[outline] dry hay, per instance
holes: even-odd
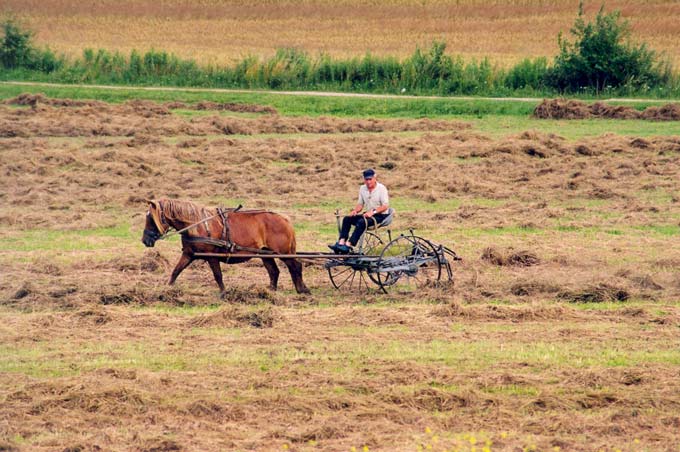
[[[194,110],[206,110],[225,111],[255,113],[278,114],[278,111],[273,107],[253,104],[233,103],[218,103],[207,101],[203,101],[191,106]]]
[[[426,388],[417,390],[410,394],[396,393],[383,395],[383,399],[391,404],[408,409],[424,410],[430,412],[439,412],[443,413],[456,411],[462,408],[466,408],[480,403],[480,397],[476,392],[469,390],[454,393],[434,388]],[[484,404],[490,403],[485,400]]]
[[[641,119],[659,121],[673,121],[680,120],[680,105],[671,103],[660,107],[648,107],[642,112],[631,107],[610,105],[600,102],[596,102],[590,105],[578,100],[560,99],[544,99],[535,109],[532,116],[539,119],[585,119],[596,118],[619,119]]]
[[[224,292],[221,293],[220,298],[225,302],[249,305],[256,305],[264,302],[268,302],[275,305],[280,304],[282,301],[276,293],[265,287],[257,285],[251,285],[245,288],[232,286],[226,288]],[[248,261],[242,265],[248,266],[261,267],[260,263],[256,261]]]
[[[21,357],[12,362],[29,370],[5,373],[0,418],[16,420],[5,425],[8,439],[22,437],[35,449],[113,450],[121,444],[136,450],[280,450],[284,442],[299,450],[314,440],[320,450],[343,450],[366,443],[373,449],[415,448],[426,425],[436,432],[511,431],[514,436],[492,438],[499,450],[523,449],[525,438],[535,434],[537,449],[585,450],[596,444],[623,445],[632,437],[640,438],[642,447],[656,451],[677,439],[680,389],[674,364],[655,360],[610,366],[607,360],[614,341],[623,357],[630,350],[666,351],[677,338],[680,310],[671,302],[680,296],[677,253],[667,245],[675,238],[680,142],[676,137],[639,138],[608,135],[574,142],[533,130],[504,139],[482,138],[469,131],[434,134],[355,134],[294,137],[213,137],[212,115],[195,121],[146,106],[105,105],[108,113],[94,111],[94,107],[57,107],[37,103],[38,108],[17,108],[17,116],[0,106],[0,128],[26,135],[0,141],[1,223],[8,248],[0,288],[5,326],[0,333],[10,352],[23,349],[42,360],[34,368]],[[300,250],[323,249],[333,230],[332,206],[352,202],[364,163],[378,169],[392,196],[416,207],[399,211],[394,227],[398,234],[411,226],[454,247],[465,260],[453,265],[457,291],[429,289],[419,293],[358,296],[333,292],[323,268],[306,267],[305,279],[316,295],[298,298],[283,267],[280,293],[266,290],[266,273],[258,261],[225,269],[228,288],[221,300],[206,264],[191,265],[174,288],[164,286],[181,245],[167,242],[146,251],[139,242],[148,197],[167,196],[216,205],[246,198],[248,207],[265,207],[286,213],[296,225]],[[439,345],[501,345],[510,351],[489,365],[483,352],[465,364],[432,348]],[[621,290],[641,301],[648,295],[659,301],[585,311],[562,301],[622,298]],[[238,360],[202,359],[234,352],[276,357],[274,366]],[[535,343],[553,345],[565,361],[531,355]],[[145,346],[152,354],[132,363],[125,358],[132,344]],[[264,130],[262,118],[237,119],[234,125],[251,131]],[[89,133],[77,111],[93,117],[91,127],[105,135],[78,137]],[[309,130],[342,124],[297,118],[296,127],[309,120]],[[39,137],[43,126],[78,138]],[[222,307],[208,315],[173,305]],[[52,232],[58,239],[33,241],[35,230]],[[133,428],[101,428],[123,418]],[[594,275],[615,287],[605,290],[592,284]],[[574,361],[574,353],[597,362],[593,366]],[[365,353],[366,345],[377,353],[395,348],[385,357]],[[60,435],[44,437],[45,424]],[[81,237],[81,231],[95,228],[96,236]],[[401,344],[414,352],[411,359],[402,354]],[[490,245],[489,260],[476,259]],[[671,234],[653,232],[660,223]]]
[[[201,111],[227,111],[243,113],[254,113],[277,114],[279,113],[274,107],[254,104],[234,103],[221,103],[209,101],[200,101],[194,104],[190,104],[183,102],[173,101],[171,102],[166,102],[162,105],[167,108],[173,110],[177,109]]]
[[[196,117],[187,119],[171,114],[170,106],[177,106],[176,103],[162,104],[146,100],[131,100],[121,104],[111,104],[95,101],[75,101],[47,98],[42,95],[23,94],[4,103],[6,104],[32,105],[33,109],[0,108],[0,137],[18,137],[39,136],[46,137],[141,136],[154,137],[182,135],[202,136],[219,134],[232,135],[312,133],[316,134],[400,131],[454,131],[470,128],[469,124],[455,121],[420,119],[349,119],[330,117],[311,118],[305,117],[287,117],[271,114],[256,118],[225,117],[214,115]],[[202,104],[202,108],[233,109],[271,112],[265,107],[249,107],[224,104]]]
[[[221,422],[227,422],[244,421],[246,418],[246,414],[242,408],[224,403],[223,401],[216,401],[200,399],[189,403],[184,407],[183,411],[188,415],[198,418],[204,418],[212,420],[218,420]]]
[[[162,438],[157,438],[145,440],[139,448],[139,452],[169,452],[180,451],[185,450],[184,446],[175,441],[160,437]]]
[[[533,117],[540,119],[582,119],[590,117],[590,112],[587,105],[581,101],[564,99],[544,99],[534,110]]]
[[[431,310],[431,315],[435,317],[452,318],[460,318],[474,320],[481,320],[488,319],[514,321],[557,320],[569,318],[577,318],[577,314],[569,311],[562,306],[556,305],[535,304],[523,306],[481,305],[463,305],[456,301],[453,301],[448,304],[436,307]]]
[[[480,258],[483,261],[500,266],[509,266],[526,267],[540,264],[540,260],[536,254],[530,251],[523,250],[519,251],[506,250],[506,252],[499,251],[493,247],[487,247],[484,250]]]
[[[82,107],[86,106],[103,108],[106,104],[104,102],[93,100],[75,100],[69,99],[49,98],[40,93],[36,94],[27,93],[23,93],[13,98],[6,99],[1,103],[8,105],[30,106],[36,108],[40,105],[46,105],[58,107]]]
[[[653,107],[655,106],[647,107],[642,113],[642,118],[645,119],[659,121],[680,120],[680,104],[674,103],[672,104],[667,104],[663,106],[659,107]]]
[[[254,104],[234,103],[220,103],[208,101],[201,101],[194,104],[190,104],[175,101],[173,102],[157,103],[153,101],[145,100],[130,100],[122,104],[135,111],[145,113],[151,112],[160,115],[166,115],[170,114],[170,110],[177,109],[184,109],[200,111],[226,111],[250,113],[257,113],[278,114],[277,110],[273,107]],[[54,98],[50,98],[40,93],[35,94],[29,93],[23,93],[13,98],[5,99],[2,103],[7,105],[30,106],[36,108],[40,105],[59,107],[83,107],[85,106],[103,108],[107,108],[107,103],[95,100],[78,100]]]
[[[641,289],[651,290],[656,291],[660,291],[664,290],[664,286],[655,281],[651,275],[647,274],[639,274],[627,269],[624,269],[616,272],[615,276],[619,277],[626,278],[632,282]]]
[[[72,386],[74,387],[61,388],[52,395],[43,400],[32,405],[29,412],[34,415],[42,414],[48,411],[77,410],[92,413],[97,413],[121,416],[147,412],[149,406],[154,405],[153,401],[154,397],[123,386],[99,389],[92,391],[82,386]]]
[[[171,265],[167,258],[164,257],[159,251],[151,249],[146,249],[139,263],[139,269],[144,272],[152,272],[167,271]]]
[[[187,322],[188,326],[204,328],[209,327],[239,327],[248,326],[256,328],[271,328],[278,316],[275,310],[271,307],[252,309],[240,306],[231,305],[220,309],[214,313],[201,315]]]
[[[513,295],[520,296],[534,296],[540,294],[551,294],[559,292],[560,287],[554,283],[543,281],[528,279],[530,280],[521,280],[512,284],[510,291]]]
[[[573,303],[590,303],[613,302],[620,302],[627,301],[630,297],[630,292],[622,287],[606,283],[599,283],[591,285],[579,290],[569,290],[561,292],[557,294],[558,299]]]
[[[157,303],[163,303],[180,306],[186,304],[183,298],[183,291],[177,286],[146,287],[138,285],[130,290],[120,290],[104,293],[99,296],[99,304],[104,305],[147,305]]]
[[[95,325],[102,325],[108,323],[112,320],[112,316],[108,312],[103,309],[98,307],[94,307],[90,308],[89,307],[81,310],[73,314],[72,319],[76,321],[76,323],[82,323],[83,321],[87,323],[91,323]]]

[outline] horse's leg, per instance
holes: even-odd
[[[179,275],[193,260],[191,256],[185,253],[183,253],[172,273],[168,284],[173,285]]]
[[[279,274],[280,272],[276,263],[273,258],[262,258],[262,261],[269,275],[270,279],[270,290],[277,290]]]
[[[214,278],[219,287],[221,292],[225,292],[225,287],[223,283],[223,278],[219,260],[214,258],[207,260],[213,273]]]
[[[311,292],[310,291],[303,282],[302,273],[303,266],[299,261],[295,259],[290,258],[288,259],[282,259],[288,268],[295,286],[297,293],[303,293],[307,294]]]

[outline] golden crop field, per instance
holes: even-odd
[[[342,0],[277,1],[209,0],[187,2],[176,0],[102,0],[84,3],[78,0],[0,0],[0,10],[17,18],[34,31],[38,43],[70,56],[79,56],[84,48],[103,48],[127,53],[133,50],[165,50],[203,63],[226,64],[250,54],[262,57],[273,55],[277,48],[292,47],[304,49],[314,55],[322,52],[339,57],[360,56],[366,53],[403,57],[412,53],[417,46],[428,47],[433,40],[446,40],[449,52],[468,59],[488,57],[496,64],[510,65],[526,57],[554,56],[558,50],[557,37],[560,30],[567,34],[574,21],[578,7],[578,1],[540,0],[438,0],[400,0],[384,1]],[[680,61],[680,2],[673,0],[655,0],[639,1],[613,0],[606,3],[606,11],[619,10],[632,27],[634,40],[647,42],[651,48],[665,53],[676,66]],[[587,1],[586,13],[592,18],[602,3]]]

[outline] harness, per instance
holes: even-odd
[[[229,214],[240,211],[242,207],[240,204],[237,208],[222,208],[218,207],[216,214],[180,230],[175,232],[181,234],[184,241],[191,243],[201,243],[210,245],[225,249],[228,254],[238,251],[243,251],[261,254],[272,254],[273,251],[256,248],[242,246],[237,244],[232,240],[229,222]],[[209,237],[194,237],[190,236],[185,232],[190,229],[215,217],[220,217],[222,224],[222,232],[220,240]],[[271,213],[267,210],[247,210],[242,213]]]

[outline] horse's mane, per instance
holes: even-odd
[[[186,222],[196,222],[214,215],[216,213],[215,209],[211,209],[200,206],[190,201],[167,199],[162,199],[158,201],[160,202],[164,215],[168,218]]]
[[[168,218],[186,222],[198,222],[204,219],[208,218],[217,214],[217,209],[200,206],[190,201],[179,200],[163,198],[158,200],[164,215]],[[248,210],[238,210],[242,214],[250,214],[273,213],[272,211],[261,209],[250,209]],[[234,210],[233,208],[223,209],[226,211]]]

